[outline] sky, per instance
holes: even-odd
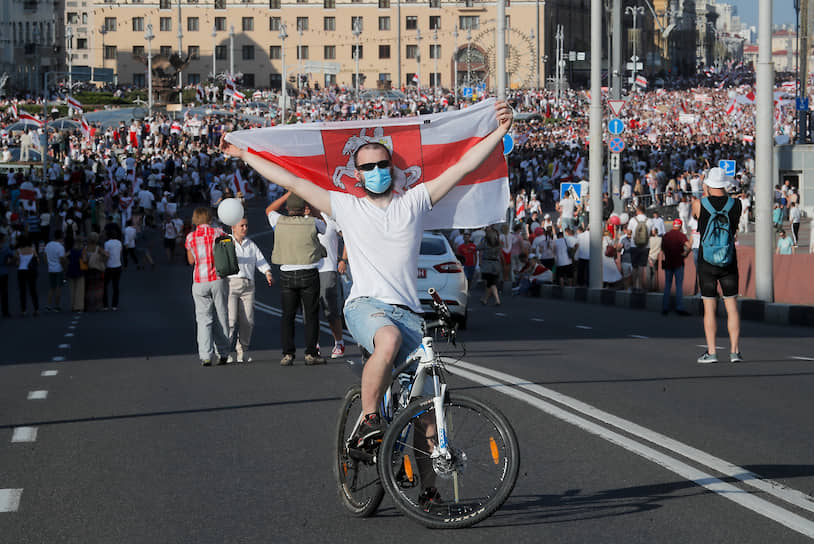
[[[758,19],[758,8],[759,0],[719,0],[718,3],[725,3],[737,6],[739,16],[751,26],[757,27]],[[773,24],[777,25],[782,24],[789,24],[794,25],[796,18],[796,14],[794,8],[794,0],[773,0]]]

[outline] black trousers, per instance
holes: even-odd
[[[2,313],[2,317],[10,317],[9,308],[9,290],[8,285],[9,281],[9,274],[4,274],[0,276],[0,306]]]
[[[121,267],[116,267],[114,268],[107,268],[104,273],[104,280],[103,299],[105,308],[109,308],[108,301],[108,284],[112,284],[112,307],[119,307],[119,286],[122,269]]]
[[[319,326],[319,299],[320,291],[319,274],[317,269],[306,269],[308,270],[280,271],[280,287],[282,307],[281,342],[283,354],[296,354],[296,348],[294,340],[295,318],[298,308],[302,305],[305,330],[305,355],[318,355],[316,345],[318,340]]]
[[[29,270],[18,270],[18,283],[21,311],[24,312],[27,310],[27,294],[30,295],[33,305],[34,311],[38,311],[39,305],[36,283],[37,281],[37,275]]]

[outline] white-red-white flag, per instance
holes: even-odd
[[[725,111],[726,115],[731,115],[736,112],[737,106],[737,102],[736,98],[733,97],[730,102]]]
[[[242,178],[240,171],[236,170],[231,177],[231,188],[235,196],[239,194],[244,197],[244,199],[248,200],[254,197],[254,192],[248,182]]]
[[[16,104],[12,103],[10,107],[10,112],[12,115],[15,120],[19,117],[18,113],[18,109]]]
[[[35,124],[40,127],[44,124],[44,123],[34,116],[26,112],[24,112],[19,115],[19,120],[30,123]]]
[[[460,160],[465,152],[492,132],[498,126],[494,113],[494,99],[489,99],[465,109],[412,117],[290,125],[233,132],[227,135],[227,141],[240,148],[278,164],[295,175],[311,181],[327,190],[342,191],[361,197],[365,195],[363,187],[357,186],[353,153],[363,143],[380,142],[393,151],[394,169],[394,192],[398,194],[424,181],[434,179]],[[435,205],[424,222],[424,229],[459,228],[473,228],[505,220],[505,203],[509,201],[508,176],[502,145],[498,145],[475,171],[466,176],[445,198]]]
[[[90,126],[84,116],[82,116],[80,120],[80,125],[81,131],[83,135],[86,139],[90,140],[91,136],[91,130]]]
[[[245,100],[246,97],[244,93],[240,92],[241,91],[234,90],[232,93],[232,97],[233,101],[241,101]]]
[[[196,93],[198,101],[202,103],[206,101],[206,94],[203,88],[199,85],[197,85],[196,89]]]
[[[67,97],[66,101],[69,107],[75,110],[79,113],[83,113],[83,107],[81,103],[73,97],[69,96],[70,97]]]
[[[257,101],[263,100],[262,99],[262,92],[258,90],[256,90],[252,95],[252,100]]]

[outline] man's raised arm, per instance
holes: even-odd
[[[513,119],[512,108],[505,102],[501,101],[495,103],[495,114],[499,125],[495,130],[466,152],[458,162],[446,170],[436,178],[425,183],[433,206],[442,198],[459,182],[467,175],[478,168],[494,149],[500,143],[511,126]]]
[[[307,202],[331,215],[330,196],[329,192],[310,181],[296,176],[275,163],[241,149],[229,143],[224,138],[221,150],[226,154],[242,160],[264,178],[298,195]]]

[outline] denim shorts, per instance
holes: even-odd
[[[374,349],[374,336],[379,329],[385,326],[396,326],[401,333],[402,341],[398,355],[394,363],[394,367],[398,366],[421,344],[423,318],[409,310],[368,297],[358,297],[346,303],[344,313],[347,327],[357,343],[371,353]]]

